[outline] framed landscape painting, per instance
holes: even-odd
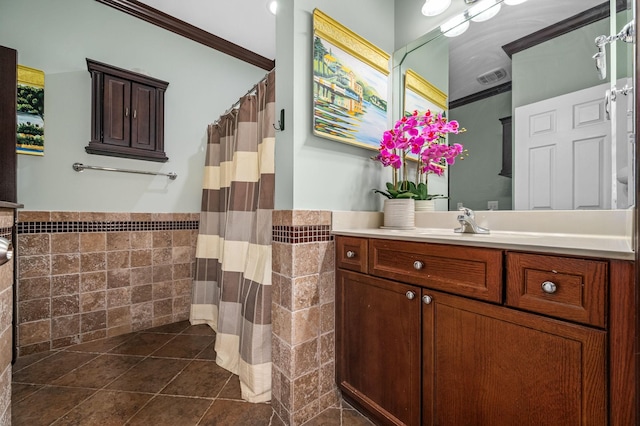
[[[45,76],[43,71],[20,65],[18,65],[17,76],[17,153],[42,156],[44,155],[44,82]]]
[[[313,70],[313,133],[319,136],[371,149],[377,149],[383,133],[387,128],[387,106],[389,63],[389,55],[315,8],[314,13]]]
[[[423,113],[429,110],[435,115],[442,112],[446,112],[447,108],[447,95],[411,69],[407,69],[404,80],[404,107],[403,111],[405,116],[411,115],[416,109],[419,113]],[[411,154],[407,157],[411,160],[417,161],[417,156]]]

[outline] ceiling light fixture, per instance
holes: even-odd
[[[488,20],[492,18],[500,11],[501,5],[497,0],[482,0],[473,6],[469,10],[469,15],[472,21],[477,22],[483,22]]]
[[[440,14],[444,12],[451,4],[451,0],[426,0],[423,6],[421,11],[423,15],[428,16],[435,16]]]
[[[440,29],[443,34],[448,37],[455,37],[460,35],[466,31],[469,26],[469,22],[466,18],[464,14],[460,14],[455,16],[443,24],[441,25]]]
[[[504,3],[511,6],[512,5],[517,5],[523,3],[528,0],[503,0],[503,4]]]
[[[275,15],[277,11],[278,4],[276,0],[271,0],[267,3],[267,7],[270,12]]]

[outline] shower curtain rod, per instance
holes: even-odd
[[[224,114],[221,115],[221,118],[229,113],[240,104],[242,98],[250,94],[255,91],[260,83],[265,80],[268,76],[275,68],[274,68],[270,71],[261,79],[250,89],[241,97],[233,104],[232,104],[230,108],[226,110]],[[219,117],[213,124],[215,125],[219,123],[220,119]]]

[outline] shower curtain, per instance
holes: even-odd
[[[217,364],[239,376],[243,399],[252,402],[265,402],[271,400],[271,218],[274,202],[274,151],[275,69],[256,85],[255,94],[249,94],[240,99],[238,109],[221,117],[218,123],[209,126],[202,199],[202,208],[196,251],[196,263],[190,319],[192,324],[209,324],[216,332],[215,352]]]

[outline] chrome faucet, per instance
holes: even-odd
[[[481,227],[477,224],[475,220],[475,216],[474,211],[470,209],[462,206],[459,210],[461,213],[456,217],[461,226],[459,228],[455,228],[453,232],[460,233],[489,234],[489,229]]]

